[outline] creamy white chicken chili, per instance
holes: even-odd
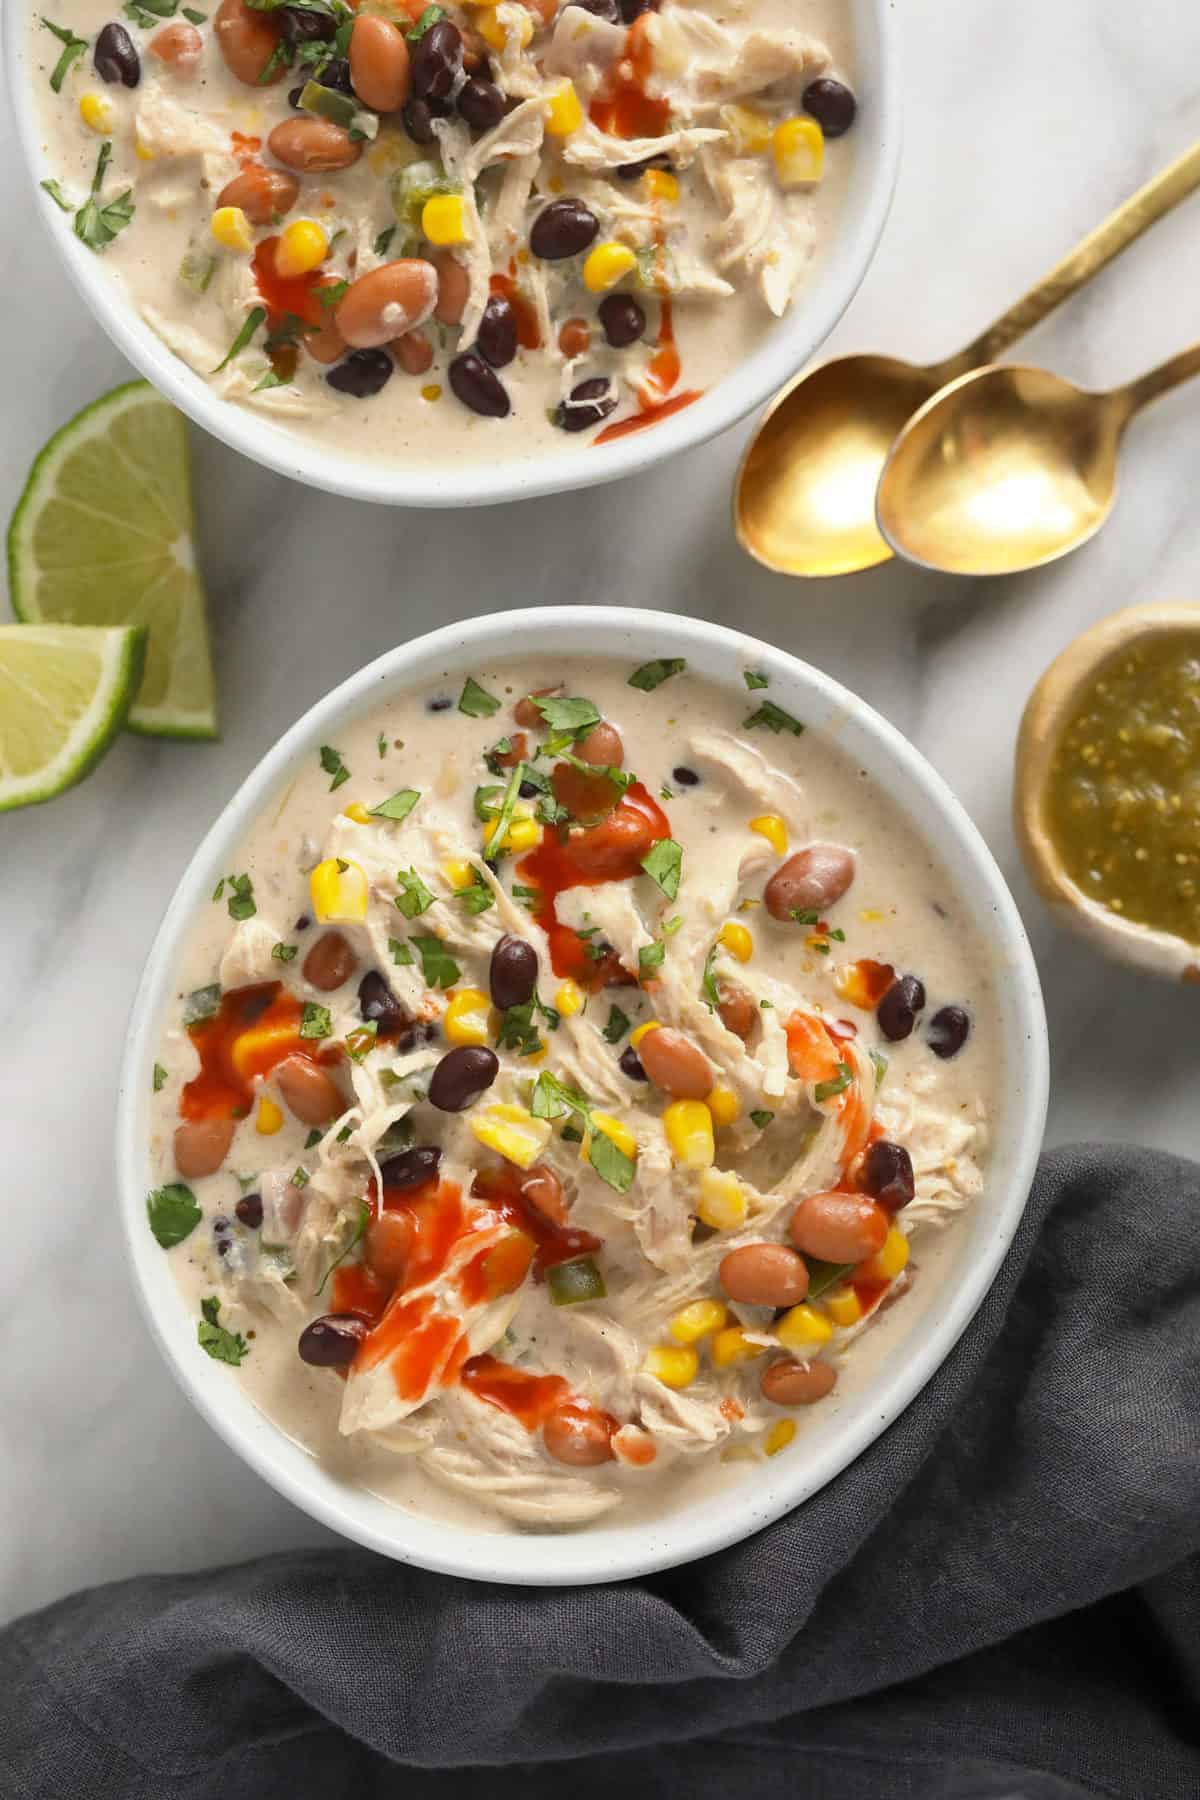
[[[31,15],[32,73],[42,98],[51,194],[168,346],[225,397],[329,444],[376,459],[527,457],[569,444],[599,446],[684,407],[731,370],[803,292],[816,249],[834,234],[856,101],[846,71],[853,55],[842,6],[829,0],[498,0],[428,5],[415,0],[224,0],[194,8],[173,0],[60,0],[50,15]]]
[[[883,1307],[907,1293],[925,1236],[979,1193],[997,1077],[994,996],[985,956],[948,876],[858,769],[772,697],[768,680],[748,666],[740,699],[662,657],[638,668],[604,663],[489,668],[391,701],[321,748],[263,814],[193,928],[155,1068],[149,1225],[170,1258],[205,1351],[234,1368],[255,1402],[322,1458],[399,1503],[522,1527],[582,1526],[619,1507],[669,1508],[686,1486],[802,1447],[804,1418],[835,1402],[840,1368]]]

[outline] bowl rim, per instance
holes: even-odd
[[[555,449],[515,461],[495,459],[429,465],[377,464],[312,443],[248,409],[222,400],[158,338],[99,265],[99,258],[74,237],[70,219],[39,191],[45,161],[37,105],[24,71],[34,5],[11,0],[0,19],[10,98],[24,163],[39,212],[74,285],[109,338],[143,376],[199,426],[236,451],[278,473],[332,494],[383,504],[433,508],[492,504],[588,487],[636,473],[731,427],[763,403],[818,351],[848,306],[871,264],[889,211],[898,168],[901,128],[898,25],[892,0],[852,0],[866,103],[861,107],[853,140],[856,159],[843,212],[844,229],[821,258],[801,306],[776,324],[753,352],[693,403],[644,432],[635,432],[604,447],[604,456],[564,455]]]
[[[116,1157],[119,1204],[139,1302],[158,1346],[189,1399],[223,1440],[286,1498],[331,1529],[392,1558],[470,1578],[541,1587],[624,1579],[691,1561],[748,1537],[821,1489],[894,1421],[939,1367],[982,1302],[1021,1218],[1041,1147],[1048,1093],[1048,1033],[1036,968],[1017,908],[981,836],[940,776],[892,725],[831,678],[780,649],[706,621],[632,608],[576,606],[497,613],[447,626],[386,652],[311,706],[254,767],[205,834],[175,890],[147,956],[130,1017],[116,1100]],[[419,1516],[337,1479],[255,1407],[230,1371],[217,1370],[199,1349],[171,1271],[145,1224],[145,1194],[152,1183],[145,1127],[160,1022],[173,993],[177,949],[231,850],[297,761],[391,692],[403,692],[444,669],[460,674],[492,657],[501,662],[532,652],[640,661],[665,652],[686,656],[701,677],[739,689],[742,668],[764,668],[781,700],[808,713],[818,731],[836,733],[900,805],[927,810],[929,837],[942,861],[953,857],[961,890],[987,940],[997,972],[1004,1068],[997,1111],[1006,1141],[992,1148],[990,1186],[969,1218],[980,1243],[911,1351],[874,1371],[868,1393],[852,1397],[820,1428],[805,1459],[775,1458],[757,1473],[752,1494],[744,1482],[661,1518],[615,1529],[601,1523],[574,1533],[483,1533]]]

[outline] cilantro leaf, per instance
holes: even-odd
[[[305,1150],[311,1149],[321,1142],[323,1134],[320,1129],[314,1127],[308,1134],[305,1140],[304,1147]]]
[[[384,733],[380,732],[377,739],[377,747],[379,758],[382,760],[387,754],[388,745],[386,737]]]
[[[813,1090],[813,1097],[819,1103],[835,1097],[845,1091],[850,1085],[853,1077],[851,1068],[848,1063],[840,1061],[837,1066],[838,1072],[834,1078],[816,1084]]]
[[[508,1007],[503,1013],[497,1039],[497,1048],[513,1049],[523,1056],[536,1055],[543,1047],[542,1040],[533,1021],[534,1001],[531,997],[530,1001]]]
[[[541,1071],[535,1084],[530,1103],[530,1111],[534,1117],[550,1120],[560,1119],[568,1110],[577,1112],[586,1119],[590,1112],[589,1104],[584,1096],[576,1090],[568,1087],[549,1071]]]
[[[330,745],[321,745],[319,753],[320,765],[332,778],[329,791],[333,792],[350,778],[350,772],[344,763],[340,751]]]
[[[500,708],[502,702],[487,691],[471,677],[467,677],[458,701],[458,710],[467,716],[482,718],[492,717]]]
[[[670,837],[657,841],[641,861],[641,867],[659,887],[668,899],[674,899],[678,893],[681,875],[683,853],[681,845]]]
[[[533,887],[514,883],[511,896],[528,910],[536,912],[540,899],[539,890]]]
[[[310,1002],[305,1002],[298,1034],[303,1038],[320,1039],[330,1036],[332,1031],[331,1014],[329,1008]]]
[[[665,659],[654,659],[640,666],[628,679],[628,685],[646,692],[653,691],[669,678],[684,671],[688,667],[684,658],[667,658]]]
[[[160,1092],[168,1078],[168,1072],[165,1067],[156,1061],[153,1067],[152,1078],[152,1086],[155,1093]]]
[[[710,1008],[715,1011],[720,1007],[721,999],[714,972],[713,965],[719,946],[714,944],[707,954],[704,965],[701,986],[702,996]]]
[[[446,16],[443,8],[435,4],[426,7],[415,24],[406,35],[409,43],[419,41],[431,27]]]
[[[41,20],[42,26],[51,32],[64,46],[50,78],[50,86],[56,94],[60,93],[66,77],[75,61],[86,53],[88,46],[87,40],[77,36],[68,29],[53,23],[43,16]]]
[[[412,919],[427,910],[433,901],[433,896],[413,867],[405,871],[398,871],[396,879],[401,891],[395,898],[395,906],[406,919]]]
[[[494,869],[504,854],[504,843],[515,809],[525,765],[521,762],[513,771],[506,788],[503,800],[490,836],[485,860]]]
[[[100,151],[89,197],[75,215],[73,228],[76,236],[88,247],[97,252],[106,248],[131,221],[136,209],[132,199],[132,189],[128,188],[113,200],[104,205],[100,203],[99,194],[112,152],[111,141],[106,141]]]
[[[495,896],[490,888],[477,873],[472,883],[468,886],[456,890],[453,897],[465,910],[470,916],[475,916],[487,910],[495,904]]]
[[[376,239],[373,247],[375,255],[386,258],[389,252],[391,244],[397,230],[397,226],[393,224],[381,230]]]
[[[208,1296],[201,1301],[203,1320],[199,1323],[197,1334],[200,1347],[215,1360],[238,1366],[248,1353],[248,1345],[241,1333],[232,1333],[218,1323],[220,1303],[216,1296]]]
[[[160,1247],[168,1249],[178,1244],[188,1237],[202,1218],[202,1213],[191,1189],[182,1183],[174,1183],[153,1190],[147,1197],[147,1213],[151,1231]]]
[[[421,957],[423,973],[426,984],[432,988],[448,988],[456,984],[461,977],[461,971],[441,939],[432,934],[413,937],[412,942]]]
[[[610,1007],[609,1017],[602,1034],[605,1040],[611,1044],[617,1044],[631,1028],[631,1019],[618,1007],[614,1005]]]
[[[748,670],[744,672],[744,679],[747,689],[752,690],[762,689],[769,685],[769,677],[757,671]]]
[[[760,1131],[772,1122],[775,1116],[773,1111],[762,1109],[752,1109],[749,1114],[750,1119]]]
[[[785,731],[797,736],[801,735],[806,727],[786,711],[770,701],[763,701],[757,709],[743,721],[743,729],[750,729],[759,726],[765,727],[775,734]]]
[[[371,1219],[372,1211],[371,1205],[364,1199],[360,1204],[359,1215],[351,1238],[339,1255],[330,1263],[316,1291],[316,1297],[320,1296],[334,1271],[351,1253],[364,1237]]]
[[[596,1128],[592,1133],[588,1150],[588,1157],[595,1172],[612,1189],[621,1194],[628,1192],[636,1172],[636,1163],[602,1131]]]
[[[540,697],[532,696],[534,702],[548,728],[554,732],[565,732],[574,737],[600,722],[601,716],[591,699],[548,695]]]
[[[406,942],[389,937],[388,942],[388,948],[394,964],[401,966],[411,965],[413,961],[412,951]]]
[[[227,903],[229,915],[236,921],[241,921],[256,915],[257,907],[253,897],[252,881],[247,873],[240,875],[231,875],[228,879],[232,891]]]
[[[289,963],[294,960],[298,953],[298,946],[280,941],[273,946],[272,953],[272,959],[285,963]]]
[[[211,373],[219,373],[247,347],[267,317],[266,309],[259,305],[250,310],[241,328],[223,359]]]
[[[661,940],[656,940],[649,945],[639,947],[639,970],[643,975],[661,966],[665,958],[665,945]]]
[[[40,186],[63,212],[69,213],[74,210],[71,202],[67,200],[57,180],[48,179],[41,181]]]
[[[183,1022],[186,1027],[199,1023],[215,1015],[220,1005],[221,991],[219,983],[214,983],[209,986],[192,991],[186,998],[183,1014]]]
[[[378,806],[370,808],[370,816],[385,818],[394,822],[400,822],[408,816],[421,798],[420,790],[405,789],[398,791]]]

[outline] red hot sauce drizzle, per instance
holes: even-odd
[[[188,1026],[188,1034],[200,1060],[200,1072],[184,1086],[180,1101],[180,1116],[189,1121],[247,1117],[252,1107],[256,1082],[267,1077],[284,1058],[299,1053],[321,1066],[337,1065],[343,1053],[337,1045],[315,1052],[312,1040],[301,1037],[302,1005],[277,982],[273,982],[232,990],[222,995],[216,1014]]]

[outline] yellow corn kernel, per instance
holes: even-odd
[[[259,1101],[256,1118],[256,1132],[263,1136],[270,1136],[278,1133],[284,1123],[283,1111],[268,1097],[262,1096]]]
[[[550,95],[545,123],[545,131],[547,135],[560,138],[568,136],[579,128],[583,121],[583,111],[573,82],[565,78]]]
[[[611,288],[620,280],[636,268],[637,262],[635,254],[628,246],[615,241],[608,241],[596,246],[588,255],[583,266],[583,279],[586,286],[591,292],[603,292]]]
[[[520,852],[531,850],[541,842],[542,828],[533,818],[513,817],[505,833],[502,848],[509,851]],[[490,820],[485,824],[483,834],[485,843],[490,847],[498,821]]]
[[[451,859],[442,864],[442,872],[455,890],[473,887],[475,878],[475,871],[470,863],[461,859]]]
[[[134,146],[136,159],[146,162],[153,161],[155,157],[155,152],[141,140],[140,136],[136,136]]]
[[[328,254],[329,242],[327,234],[320,224],[308,219],[298,219],[285,226],[279,237],[275,253],[276,271],[285,278],[295,278],[319,268]]]
[[[370,823],[370,814],[364,805],[360,802],[353,802],[344,809],[344,816],[359,824],[365,825]]]
[[[883,912],[877,909],[870,908],[860,909],[859,916],[860,921],[867,923],[873,923],[882,922],[884,916]]]
[[[457,194],[434,195],[424,203],[421,218],[422,233],[431,243],[443,247],[464,244],[470,236],[463,197]]]
[[[478,21],[478,29],[490,47],[501,53],[505,49],[510,34],[515,37],[518,45],[522,49],[526,48],[532,39],[534,29],[532,19],[527,11],[522,11],[517,19],[512,19],[507,24],[498,18],[496,10],[489,9],[484,17]]]
[[[630,1036],[630,1043],[635,1049],[649,1033],[661,1028],[658,1020],[651,1020],[641,1024],[634,1029]]]
[[[833,1321],[839,1326],[845,1328],[855,1324],[863,1317],[863,1309],[853,1289],[845,1285],[834,1290],[825,1297],[825,1305]]]
[[[369,890],[368,878],[361,865],[343,858],[327,858],[315,867],[309,877],[310,895],[317,922],[360,922],[367,917]]]
[[[729,132],[735,153],[741,155],[762,153],[771,144],[771,122],[767,117],[751,108],[734,103],[720,107],[720,123]]]
[[[631,1130],[621,1121],[609,1115],[594,1111],[591,1115],[591,1125],[610,1140],[625,1155],[632,1160],[636,1160],[637,1152],[637,1139]],[[589,1152],[590,1132],[585,1138],[582,1153],[586,1160],[590,1160]]]
[[[295,1025],[289,1021],[276,1021],[268,1024],[259,1023],[248,1027],[235,1036],[230,1051],[230,1059],[237,1074],[244,1080],[250,1080],[287,1054],[295,1045]]]
[[[763,1448],[766,1456],[774,1456],[787,1447],[796,1436],[796,1425],[792,1419],[782,1419],[777,1421],[766,1434],[763,1441]]]
[[[728,1319],[727,1309],[720,1301],[713,1299],[701,1299],[688,1304],[673,1316],[669,1323],[670,1334],[679,1344],[693,1344],[725,1326]]]
[[[732,1089],[723,1085],[716,1085],[706,1098],[706,1104],[716,1127],[724,1127],[733,1124],[740,1115],[741,1107],[738,1097]]]
[[[678,200],[680,191],[678,178],[669,171],[651,168],[643,173],[643,186],[647,199],[665,204],[675,204]]]
[[[115,115],[115,109],[111,100],[106,96],[90,90],[82,96],[79,102],[79,112],[84,123],[93,131],[102,135],[110,133],[112,129]]]
[[[489,997],[477,988],[463,988],[457,992],[447,1007],[443,1020],[445,1035],[453,1045],[478,1045],[487,1043],[490,1005]]]
[[[560,1014],[566,1017],[576,1016],[582,1009],[586,999],[583,991],[576,982],[568,978],[561,982],[555,993],[555,1007]]]
[[[909,1261],[910,1249],[908,1238],[894,1226],[889,1229],[885,1244],[878,1253],[863,1264],[858,1272],[864,1278],[875,1281],[893,1281],[904,1269]]]
[[[793,1351],[804,1352],[824,1344],[831,1338],[833,1328],[829,1320],[811,1304],[802,1303],[789,1309],[778,1322],[775,1328],[779,1342],[786,1348]]]
[[[778,181],[786,189],[812,184],[821,181],[824,164],[824,135],[819,124],[811,118],[795,117],[783,121],[775,128],[770,142]]]
[[[536,1119],[523,1106],[496,1102],[472,1115],[468,1122],[473,1135],[480,1144],[495,1151],[507,1160],[522,1169],[529,1169],[542,1153],[551,1135],[550,1122]]]
[[[253,238],[250,222],[243,210],[237,207],[228,206],[219,208],[213,213],[211,221],[211,233],[216,242],[226,249],[245,252],[252,248]]]
[[[736,1175],[710,1168],[704,1170],[700,1182],[700,1195],[697,1207],[697,1214],[702,1223],[714,1230],[735,1230],[744,1223],[747,1215],[747,1198],[744,1190]]]
[[[737,1363],[754,1359],[765,1354],[765,1346],[749,1341],[740,1326],[734,1325],[718,1331],[713,1338],[710,1348],[712,1363],[718,1368],[730,1367]]]
[[[715,1153],[712,1115],[703,1101],[680,1100],[672,1103],[664,1110],[662,1121],[667,1140],[676,1161],[686,1168],[698,1170],[711,1166]]]
[[[436,402],[442,395],[442,386],[436,382],[422,387],[420,391],[422,399],[429,403]]]
[[[753,939],[748,929],[743,925],[734,921],[728,921],[722,928],[718,936],[718,942],[740,962],[745,963],[751,959],[754,948]]]
[[[767,840],[778,855],[782,856],[786,854],[789,846],[789,840],[786,825],[779,815],[762,815],[751,819],[749,823],[749,829]]]
[[[697,1351],[691,1346],[654,1345],[649,1348],[643,1363],[643,1370],[666,1386],[675,1389],[681,1389],[690,1384],[698,1372],[699,1360]]]

